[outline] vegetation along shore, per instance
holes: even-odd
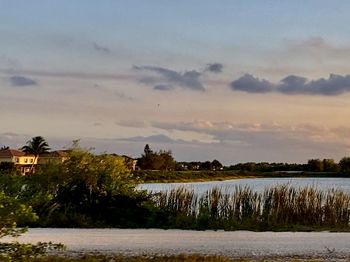
[[[286,185],[269,188],[259,194],[248,187],[238,187],[232,192],[225,192],[217,188],[200,195],[182,188],[156,194],[145,191],[137,190],[136,186],[143,181],[160,180],[160,175],[169,181],[172,176],[192,179],[196,176],[203,176],[209,179],[221,177],[222,179],[255,174],[256,177],[263,177],[267,173],[257,171],[215,170],[170,170],[152,171],[148,170],[134,171],[128,165],[124,157],[110,154],[95,154],[81,148],[76,142],[70,149],[65,151],[64,159],[52,157],[40,164],[34,164],[49,150],[47,142],[42,138],[35,137],[22,148],[34,156],[29,173],[23,176],[14,165],[3,165],[0,174],[0,237],[11,235],[15,236],[25,232],[26,227],[79,227],[90,228],[107,227],[130,228],[170,228],[203,230],[207,229],[271,231],[298,231],[321,230],[350,231],[350,196],[346,193],[337,190],[321,191],[313,187],[297,188]],[[24,245],[16,243],[2,243],[0,246],[2,259],[6,259],[16,254],[25,257],[40,254],[48,250],[64,248],[59,244],[43,243],[36,245]],[[165,154],[169,161],[170,152],[160,152],[154,153],[148,149],[139,161],[150,164],[142,158],[153,156],[160,157]],[[336,164],[341,168],[337,172],[319,173],[320,176],[333,174],[346,175],[345,163]],[[267,175],[291,175],[287,172],[282,173],[271,171]]]

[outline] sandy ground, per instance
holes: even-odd
[[[176,230],[143,229],[39,229],[30,229],[29,232],[17,239],[17,241],[35,243],[40,241],[50,242],[48,241],[60,242],[66,245],[67,251],[72,253],[91,252],[116,253],[122,253],[126,255],[141,255],[150,254],[165,255],[172,254],[193,253],[211,255],[220,255],[233,258],[242,257],[256,258],[269,257],[291,257],[340,259],[350,258],[350,233],[310,232],[261,232],[239,231],[230,232],[220,231],[198,231]]]

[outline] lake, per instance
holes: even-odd
[[[238,179],[222,181],[195,182],[191,183],[158,183],[142,184],[137,187],[143,189],[154,192],[169,190],[179,187],[184,187],[189,189],[193,189],[196,193],[200,194],[212,189],[218,187],[227,192],[233,191],[237,186],[249,186],[254,190],[259,192],[263,191],[267,187],[279,185],[289,184],[296,187],[300,187],[311,186],[316,187],[322,190],[335,189],[339,189],[345,192],[350,193],[350,178],[318,178],[312,177],[308,178],[304,177],[300,177],[296,178],[260,178]]]

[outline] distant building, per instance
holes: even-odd
[[[21,151],[14,149],[5,149],[0,151],[0,163],[12,163],[17,170],[22,174],[25,175],[31,172],[35,166],[39,164],[43,164],[55,162],[63,162],[68,159],[68,155],[66,151],[60,150],[47,153],[40,155],[38,158],[31,154],[27,154]]]
[[[128,167],[129,168],[134,171],[137,169],[137,160],[125,155],[121,156],[125,159],[124,160],[125,163]]]
[[[66,150],[56,150],[58,151],[54,151],[46,153],[45,153],[39,156],[38,160],[38,164],[57,163],[62,163],[67,160],[68,160],[69,156],[68,155],[68,151]]]
[[[113,153],[112,154],[108,154],[115,157],[122,157],[126,166],[131,170],[135,171],[137,168],[137,159],[135,159],[131,157],[124,155],[120,155]]]

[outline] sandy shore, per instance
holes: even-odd
[[[85,252],[120,253],[127,255],[142,255],[146,254],[169,255],[181,254],[185,253],[194,254],[218,255],[235,258],[240,257],[258,258],[265,257],[278,257],[343,258],[350,258],[350,233],[310,232],[261,232],[239,231],[230,232],[220,231],[199,231],[177,230],[145,229],[54,229],[38,228],[36,229],[30,229],[29,232],[18,238],[17,241],[35,243],[41,241],[46,241],[60,242],[66,245],[67,249],[70,254]]]

